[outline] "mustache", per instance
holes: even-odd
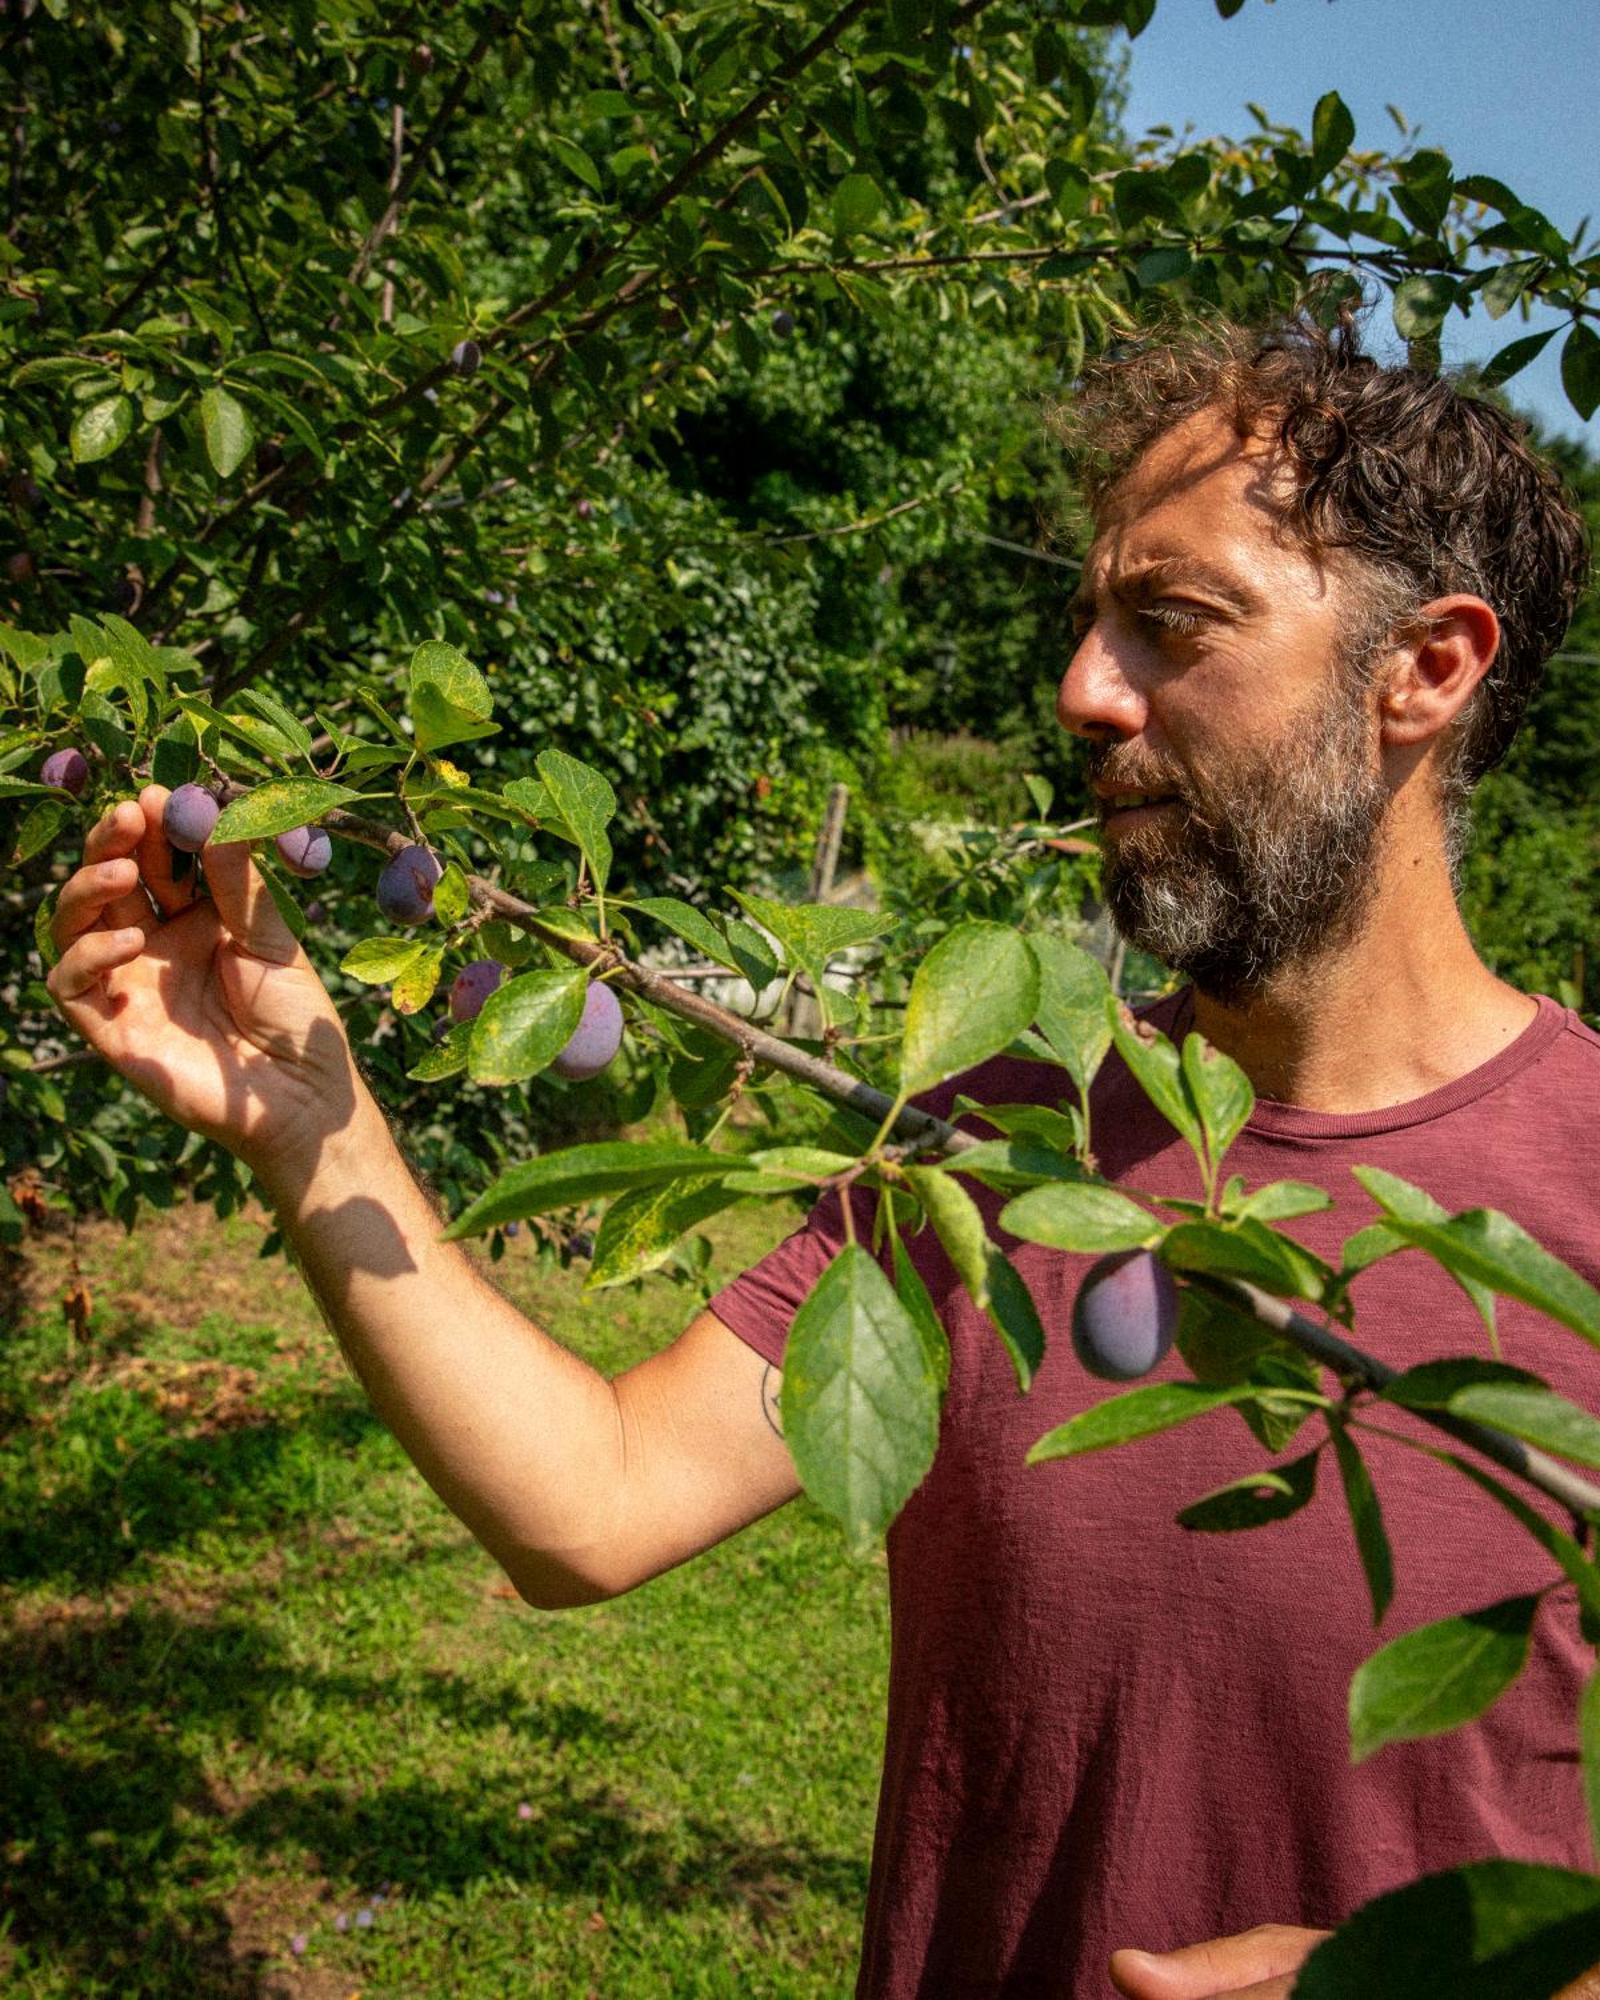
[[[1086,776],[1091,784],[1103,783],[1119,791],[1172,794],[1181,800],[1187,797],[1185,774],[1166,770],[1132,755],[1119,753],[1120,745],[1093,745],[1088,748],[1085,761]]]

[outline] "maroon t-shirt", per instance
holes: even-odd
[[[1363,1440],[1396,1556],[1396,1597],[1377,1636],[1335,1468],[1320,1460],[1318,1497],[1295,1517],[1245,1534],[1189,1533],[1173,1523],[1177,1509],[1269,1457],[1231,1409],[1107,1453],[1026,1467],[1026,1450],[1048,1430],[1115,1391],[1076,1364],[1066,1330],[1086,1258],[1019,1244],[1013,1257],[1038,1302],[1049,1349],[1028,1394],[927,1229],[912,1248],[951,1338],[951,1375],[936,1462],[887,1534],[892,1638],[886,1741],[858,1994],[878,1999],[1108,1995],[1107,1955],[1120,1944],[1160,1950],[1265,1922],[1333,1926],[1364,1900],[1420,1873],[1491,1855],[1588,1865],[1574,1720],[1585,1664],[1567,1589],[1541,1610],[1525,1674],[1480,1721],[1442,1738],[1387,1747],[1355,1769],[1350,1765],[1345,1705],[1351,1673],[1377,1645],[1427,1621],[1544,1587],[1554,1566],[1499,1507],[1455,1472],[1393,1442]],[[1377,1212],[1348,1169],[1371,1163],[1421,1185],[1452,1211],[1483,1204],[1504,1210],[1589,1278],[1600,1282],[1600,1038],[1547,997],[1526,1032],[1483,1067],[1412,1103],[1346,1117],[1262,1101],[1227,1163],[1251,1185],[1292,1177],[1326,1186],[1337,1206],[1286,1226],[1325,1259]],[[1450,1353],[1487,1354],[1485,1331],[1464,1296],[1430,1259],[1410,1250],[1378,1264],[1355,1282],[1357,1342],[1398,1368]],[[1093,1138],[1105,1176],[1148,1192],[1199,1195],[1193,1157],[1112,1055],[1092,1092]],[[840,1244],[838,1198],[826,1199],[799,1231],[711,1302],[716,1315],[776,1364],[796,1307]],[[1592,1348],[1529,1309],[1500,1302],[1502,1355],[1593,1409],[1600,1367]],[[1064,1079],[1048,1067],[999,1059],[924,1100],[943,1110],[959,1088],[988,1103],[1059,1100]],[[1157,1025],[1185,1029],[1190,996],[1179,993],[1151,1010]],[[1186,1374],[1173,1354],[1157,1377]]]

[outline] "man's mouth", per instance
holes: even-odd
[[[1101,818],[1104,825],[1131,826],[1137,821],[1178,803],[1176,794],[1129,790],[1104,794],[1101,799]]]

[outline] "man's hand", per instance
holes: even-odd
[[[1295,1975],[1315,1945],[1328,1935],[1327,1931],[1279,1925],[1261,1925],[1245,1932],[1158,1954],[1125,1948],[1112,1954],[1110,1972],[1115,1989],[1129,2000],[1286,2000],[1293,1990]]]
[[[61,959],[49,976],[48,987],[63,1016],[104,1058],[169,1116],[254,1162],[287,1149],[304,1150],[347,1121],[360,1087],[341,1021],[318,975],[281,918],[244,842],[206,848],[203,859],[209,897],[199,893],[194,867],[181,879],[160,823],[168,792],[154,784],[108,811],[85,839],[85,863],[62,888],[51,931]]]

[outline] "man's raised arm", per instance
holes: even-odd
[[[166,793],[154,785],[110,811],[88,835],[84,864],[63,888],[54,925],[61,957],[48,982],[65,1019],[163,1111],[233,1150],[253,1171],[343,1348],[375,1407],[437,1493],[503,1566],[525,1599],[546,1608],[592,1602],[630,1588],[776,1507],[799,1490],[790,1455],[764,1413],[769,1365],[710,1314],[702,1314],[674,1345],[611,1382],[536,1328],[483,1279],[459,1246],[439,1242],[439,1218],[410,1173],[357,1069],[336,1010],[310,962],[280,917],[244,843],[205,850],[209,898],[178,877],[160,822]]]

